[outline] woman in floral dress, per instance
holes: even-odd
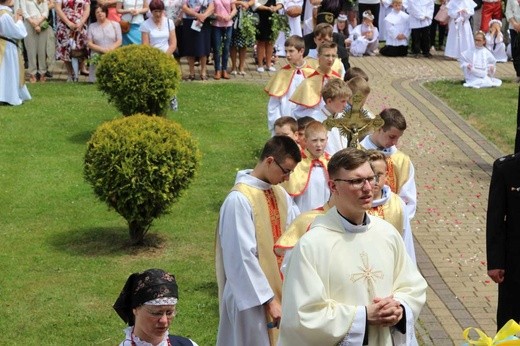
[[[72,66],[70,53],[71,49],[71,44],[75,45],[75,49],[87,49],[87,23],[90,12],[90,0],[56,0],[56,12],[58,16],[56,34],[56,59],[61,60],[65,63],[69,76],[68,81],[77,81],[77,77],[74,73]]]

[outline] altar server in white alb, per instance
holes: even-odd
[[[485,46],[485,35],[482,31],[478,31],[475,35],[475,47],[462,52],[460,59],[460,63],[464,74],[465,80],[464,87],[478,88],[497,87],[501,85],[502,81],[494,77],[496,70],[496,60],[493,55]]]
[[[416,345],[414,325],[425,302],[427,284],[406,252],[402,237],[392,225],[382,219],[368,215],[366,211],[371,207],[373,186],[377,179],[368,161],[368,155],[365,151],[353,148],[347,148],[335,154],[329,162],[329,186],[337,204],[324,215],[316,217],[309,230],[300,239],[293,250],[287,266],[283,289],[282,313],[279,346],[350,345]]]
[[[377,27],[375,27],[373,23],[374,19],[374,15],[368,10],[363,13],[363,19],[362,24],[356,26],[350,34],[349,39],[352,41],[350,51],[350,55],[359,57],[365,55],[375,56],[378,51],[379,43],[379,32]]]
[[[282,279],[279,269],[282,261],[274,255],[273,248],[274,244],[299,212],[288,194],[278,184],[287,180],[301,158],[300,150],[295,141],[286,136],[273,136],[265,145],[258,162],[253,170],[238,171],[234,188],[226,198],[220,210],[220,218],[216,238],[216,267],[219,296],[220,319],[216,346],[275,346],[278,338],[278,325],[281,314],[280,308]]]
[[[22,39],[27,36],[27,32],[23,22],[22,10],[18,9],[14,15],[11,8],[14,4],[14,0],[0,0],[0,103],[6,103],[12,105],[20,105],[23,101],[32,99],[25,85],[24,80],[25,75],[23,63],[18,47],[17,41]]]
[[[399,149],[396,146],[407,127],[406,119],[400,111],[394,108],[386,108],[379,115],[385,122],[383,126],[368,136],[365,137],[360,143],[364,149],[375,149],[384,153],[387,158],[388,168],[387,184],[393,192],[398,194],[405,203],[408,215],[410,220],[414,217],[417,205],[417,190],[415,180],[415,171],[414,166],[409,156]]]
[[[381,55],[388,56],[407,56],[408,52],[408,42],[411,32],[409,24],[409,15],[402,10],[402,0],[393,0],[392,3],[391,11],[384,20],[384,25],[386,29],[386,45],[380,51]]]

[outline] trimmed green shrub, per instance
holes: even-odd
[[[98,88],[108,96],[108,101],[114,104],[121,113],[126,116],[139,113],[150,115],[165,115],[170,101],[176,93],[180,82],[180,69],[174,58],[155,48],[142,45],[128,45],[104,54],[97,65],[96,74]]]
[[[178,199],[182,190],[186,189],[197,171],[200,155],[196,144],[188,132],[177,123],[161,117],[152,117],[142,114],[131,116],[107,122],[98,127],[87,144],[87,150],[84,162],[84,178],[90,183],[99,199],[105,202],[127,220],[132,244],[141,244],[154,219],[167,212],[172,203]]]

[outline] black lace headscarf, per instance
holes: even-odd
[[[113,307],[118,314],[129,326],[133,326],[135,321],[133,309],[140,306],[149,301],[159,298],[178,298],[178,288],[174,276],[160,269],[150,269],[140,273],[134,273],[130,275]]]

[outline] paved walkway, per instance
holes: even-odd
[[[491,336],[495,335],[497,286],[487,278],[485,247],[485,215],[489,182],[493,161],[503,154],[485,139],[456,113],[421,86],[424,81],[446,78],[461,80],[462,74],[456,61],[448,60],[437,54],[431,59],[369,57],[351,58],[352,66],[361,67],[369,74],[372,91],[367,104],[376,113],[386,106],[400,109],[407,118],[408,128],[400,142],[400,147],[410,155],[415,166],[418,192],[418,209],[412,224],[415,237],[418,265],[429,284],[427,302],[420,316],[418,326],[418,336],[423,345],[462,345],[462,330],[468,327],[478,327]],[[272,74],[256,72],[256,68],[249,57],[246,76],[234,76],[230,80],[265,83]],[[511,63],[498,65],[498,77],[513,79],[515,74]],[[58,65],[54,72],[56,78],[64,78]],[[227,83],[226,80],[214,81],[210,79],[207,83]],[[209,65],[208,76],[213,75],[213,67]],[[512,107],[516,107],[516,98],[510,102]],[[187,76],[187,66],[183,63],[183,71]]]

